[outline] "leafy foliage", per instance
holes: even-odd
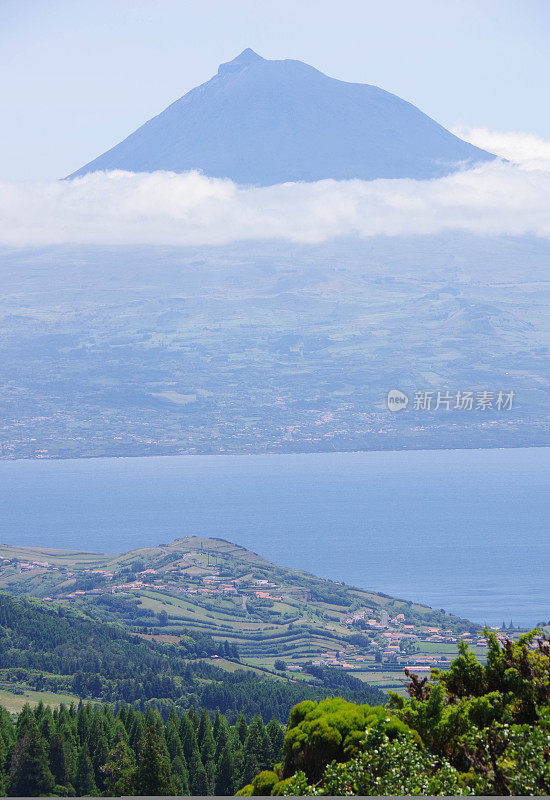
[[[550,643],[533,631],[514,641],[507,639],[502,643],[487,629],[488,653],[486,664],[482,665],[464,643],[460,646],[458,656],[444,673],[432,669],[430,680],[407,673],[409,700],[394,694],[386,708],[354,705],[338,699],[301,703],[292,710],[284,743],[285,759],[281,768],[273,768],[279,780],[270,784],[272,796],[315,795],[550,795]],[[252,795],[269,782],[257,775],[239,794]]]

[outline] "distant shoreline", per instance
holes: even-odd
[[[43,462],[67,461],[110,460],[123,460],[163,458],[202,458],[235,457],[282,456],[329,455],[344,455],[385,452],[390,453],[423,452],[449,452],[499,450],[517,450],[546,449],[550,448],[550,444],[510,445],[494,445],[482,447],[473,445],[461,447],[408,447],[399,449],[395,448],[374,448],[362,450],[316,450],[294,451],[235,452],[227,453],[220,452],[214,453],[160,453],[125,455],[97,455],[67,456],[57,455],[50,457],[25,457],[11,458],[0,455],[0,463]]]

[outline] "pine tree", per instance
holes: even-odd
[[[216,712],[213,724],[213,736],[217,744],[219,730],[222,718],[222,716],[219,709],[217,709]]]
[[[244,761],[244,766],[242,780],[243,785],[250,783],[257,773],[265,769],[272,766],[272,761],[268,761],[272,754],[271,744],[262,719],[260,716],[255,716],[249,725],[246,739],[243,747]]]
[[[231,732],[227,720],[221,716],[216,737],[216,751],[214,757],[217,764],[227,742],[231,742]]]
[[[15,727],[9,713],[0,705],[0,734],[7,748],[9,748],[15,739]]]
[[[185,761],[184,750],[180,739],[179,732],[177,728],[168,723],[166,729],[165,738],[169,756],[172,762],[175,758],[179,758]]]
[[[211,724],[208,724],[205,731],[200,744],[201,760],[206,767],[207,762],[214,760],[216,748]]]
[[[178,756],[176,756],[172,762],[172,778],[175,790],[177,795],[184,796],[189,794],[189,777],[187,768],[184,763],[183,759]]]
[[[261,770],[260,762],[258,760],[254,752],[249,755],[244,754],[244,760],[242,774],[240,777],[239,782],[243,786],[251,783],[254,778]]]
[[[85,741],[80,750],[78,756],[76,779],[76,789],[79,796],[92,796],[97,794],[97,790],[93,766],[89,753],[88,745]]]
[[[107,793],[112,796],[129,796],[133,794],[135,790],[135,779],[136,775],[135,760],[131,751],[125,741],[120,740],[110,752],[106,763],[101,769],[104,776],[104,780]]]
[[[93,753],[92,762],[94,769],[97,787],[102,793],[105,789],[104,774],[101,769],[107,762],[109,755],[109,750],[106,737],[103,733],[99,738]]]
[[[16,744],[12,758],[8,787],[9,794],[13,796],[36,796],[45,795],[53,790],[54,779],[49,767],[46,745],[33,720],[33,725],[29,725],[27,730]]]
[[[37,715],[38,726],[41,734],[46,742],[50,741],[55,730],[55,724],[52,712],[50,706],[45,706],[39,715]]]
[[[190,776],[191,790],[193,795],[203,797],[209,795],[208,779],[206,771],[202,765],[200,766],[194,775]]]
[[[155,725],[146,728],[143,741],[140,748],[140,756],[137,773],[137,793],[143,795],[173,795],[175,792],[171,778],[171,768],[165,745]]]
[[[183,748],[180,737],[179,728],[179,719],[175,711],[175,706],[172,706],[165,728],[165,738],[170,759],[172,763],[177,756],[185,762],[185,758]]]
[[[200,718],[197,713],[193,706],[191,707],[188,712],[188,716],[192,724],[196,732],[197,730],[200,722]]]
[[[234,762],[233,755],[228,741],[227,740],[222,752],[218,763],[214,791],[214,795],[234,795],[235,788],[233,780]]]
[[[241,711],[238,717],[235,727],[237,733],[241,743],[243,746],[246,739],[247,734],[248,730],[246,720],[244,716]]]
[[[29,704],[25,704],[17,720],[15,734],[18,741],[30,730],[36,729],[36,721]]]
[[[284,735],[285,736],[283,729],[278,721],[274,718],[268,723],[266,730],[271,742],[273,757],[273,762],[276,763],[280,761],[283,756]]]
[[[183,714],[180,723],[179,731],[180,739],[184,751],[185,759],[190,767],[191,755],[196,751],[199,755],[198,744],[195,731],[192,723],[188,715]]]
[[[135,752],[138,749],[139,745],[143,738],[145,730],[143,716],[133,708],[131,710],[131,715],[129,719],[129,726],[126,727],[129,735],[129,744]]]
[[[200,795],[200,792],[196,791],[197,783],[199,780],[198,776],[200,772],[203,772],[205,777],[205,785],[207,785],[206,774],[204,767],[200,758],[200,754],[197,746],[195,746],[187,759],[187,763],[189,778],[189,785],[193,795]]]
[[[210,718],[208,713],[205,708],[202,713],[197,731],[197,738],[199,749],[202,748],[203,740],[207,730],[212,731],[212,726]]]
[[[77,730],[80,743],[82,744],[87,741],[90,731],[92,723],[92,710],[90,704],[84,704],[80,703],[77,715]]]
[[[8,753],[8,749],[3,737],[0,732],[0,775],[4,774],[7,758]]]
[[[176,711],[176,706],[172,704],[170,711],[166,724],[166,728],[170,725],[174,725],[175,727],[179,729],[180,720]]]
[[[71,783],[71,766],[70,755],[68,745],[62,734],[58,733],[54,733],[51,738],[49,749],[49,759],[50,769],[54,777],[56,785],[67,786]]]
[[[121,720],[117,718],[114,723],[112,731],[112,744],[115,745],[122,741],[128,744],[128,734],[124,725]]]
[[[164,726],[161,715],[157,709],[150,706],[147,710],[145,717],[145,724],[146,728],[154,727],[161,736],[164,732]]]

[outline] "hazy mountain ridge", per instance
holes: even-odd
[[[408,178],[425,179],[440,177],[461,168],[492,159],[492,155],[458,138],[411,104],[375,86],[341,81],[327,76],[305,63],[294,60],[266,60],[248,48],[232,61],[222,64],[214,77],[189,92],[139,128],[119,144],[73,173],[71,179],[93,171],[119,169],[137,172],[164,170],[179,172],[197,169],[212,177],[226,177],[243,184],[269,185],[291,181],[314,181],[327,178],[344,179]]]

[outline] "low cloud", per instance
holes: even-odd
[[[497,136],[508,137],[508,149],[491,146],[488,140],[479,144],[522,163],[511,163],[500,160],[437,180],[320,181],[313,183],[292,183],[263,188],[240,187],[228,180],[212,179],[195,172],[181,174],[158,172],[149,174],[121,172],[95,173],[70,181],[23,183],[0,183],[0,245],[19,246],[64,243],[131,244],[222,244],[240,240],[276,238],[300,242],[320,242],[334,237],[440,233],[451,229],[483,234],[497,234],[550,236],[550,144],[524,134],[490,134],[495,145]]]
[[[459,126],[453,130],[456,135],[465,140],[500,157],[520,164],[525,168],[550,170],[550,142],[542,139],[532,134],[521,132],[500,132],[481,127],[468,128]]]

